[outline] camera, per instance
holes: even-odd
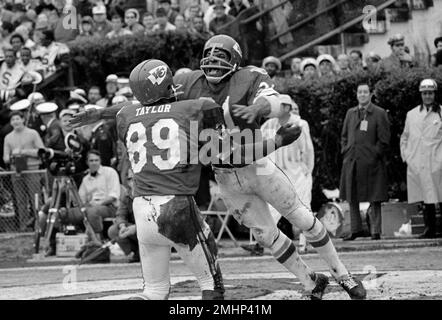
[[[50,173],[55,176],[66,175],[72,175],[76,173],[76,169],[75,164],[76,160],[81,156],[74,153],[71,154],[66,152],[50,149],[52,148],[42,148],[38,150],[38,155]]]
[[[65,138],[66,151],[62,151],[56,150],[49,148],[42,148],[38,150],[38,155],[42,161],[44,165],[52,175],[57,176],[70,176],[76,174],[76,167],[75,163],[81,159],[82,145],[77,135],[73,133],[68,133]]]

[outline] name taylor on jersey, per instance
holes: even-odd
[[[166,105],[152,106],[142,106],[136,109],[136,117],[141,116],[148,114],[161,113],[170,113],[171,109],[172,106],[169,104],[164,104]]]

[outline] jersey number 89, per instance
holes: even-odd
[[[159,119],[152,127],[152,143],[159,149],[164,150],[168,150],[167,155],[167,159],[163,159],[160,155],[152,155],[152,163],[160,170],[169,170],[174,169],[176,165],[180,162],[180,149],[179,126],[174,119]],[[126,145],[132,169],[134,173],[140,173],[147,162],[147,149],[145,145],[147,141],[146,127],[140,122],[134,123],[129,126],[126,138]],[[160,134],[162,129],[168,129],[168,135],[166,139],[163,139]]]

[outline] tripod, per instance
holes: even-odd
[[[62,196],[65,195],[65,207],[68,213],[70,208],[71,209],[79,208],[82,215],[82,221],[86,229],[86,233],[93,242],[100,243],[95,234],[87,218],[86,209],[83,204],[79,195],[73,177],[63,175],[54,177],[52,188],[52,196],[46,222],[46,230],[42,231],[38,222],[35,232],[35,253],[39,253],[40,241],[41,236],[44,235],[44,246],[45,248],[49,247],[51,236],[54,230],[54,226],[56,222],[60,217],[60,212],[62,200]]]

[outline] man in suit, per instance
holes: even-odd
[[[370,202],[371,206],[369,213],[371,238],[375,240],[380,239],[381,227],[381,202],[388,200],[385,155],[390,142],[390,123],[386,111],[371,102],[372,94],[369,84],[365,83],[360,83],[357,88],[357,97],[359,105],[348,110],[345,118],[341,136],[341,152],[343,156],[343,164],[340,183],[340,198],[350,203],[351,234],[343,239],[348,241],[363,236],[362,223],[359,206],[359,202]]]

